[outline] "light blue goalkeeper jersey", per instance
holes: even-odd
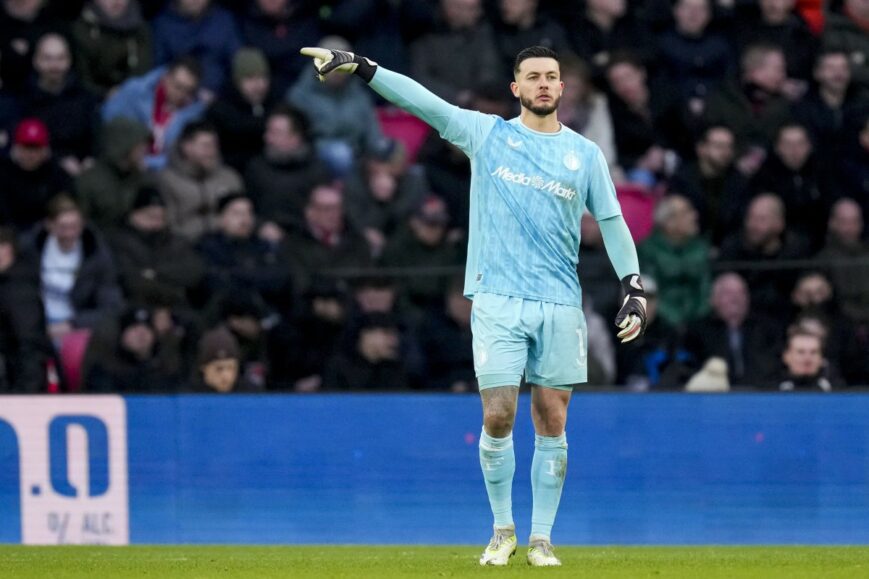
[[[443,138],[458,146],[470,158],[472,167],[468,252],[464,294],[470,298],[478,291],[581,307],[581,291],[576,271],[579,251],[581,215],[586,207],[597,220],[618,216],[621,212],[605,159],[597,145],[564,126],[557,133],[542,133],[526,128],[518,118],[507,121],[497,116],[461,109],[442,100],[411,79],[379,67],[370,85],[381,95],[431,124]]]

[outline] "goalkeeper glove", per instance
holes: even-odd
[[[615,319],[615,324],[622,330],[616,335],[623,343],[630,342],[644,333],[646,322],[646,306],[647,302],[639,274],[631,274],[621,280],[625,296],[622,306]]]
[[[323,81],[326,75],[335,70],[350,74],[354,73],[358,75],[367,83],[371,81],[376,71],[377,63],[351,52],[315,47],[305,47],[300,50],[302,55],[312,57],[319,80]]]

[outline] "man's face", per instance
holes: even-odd
[[[734,136],[729,130],[722,128],[717,128],[709,131],[703,140],[698,144],[697,153],[699,158],[714,170],[715,174],[723,174],[731,165],[734,158]]]
[[[843,53],[834,53],[823,56],[814,69],[814,79],[823,87],[836,92],[843,92],[847,90],[851,80],[851,71],[847,56]]]
[[[45,37],[38,43],[33,63],[41,82],[52,85],[59,85],[64,83],[71,67],[71,57],[68,45],[60,36],[52,34]]]
[[[373,198],[380,203],[387,203],[393,200],[397,191],[398,183],[397,177],[393,168],[389,163],[374,161],[367,162],[367,173],[369,189]]]
[[[387,328],[373,327],[362,330],[359,336],[358,348],[360,353],[368,362],[375,363],[385,360],[397,360],[399,344],[399,336],[397,331],[393,328]]]
[[[441,244],[446,235],[447,225],[442,223],[434,223],[415,217],[410,220],[411,230],[416,238],[424,245],[430,247],[435,247]]]
[[[52,220],[48,222],[48,232],[57,239],[61,247],[66,248],[71,248],[82,236],[84,226],[82,215],[79,211],[65,211]]]
[[[256,0],[256,3],[262,13],[269,16],[279,16],[285,13],[287,6],[287,0]]]
[[[812,145],[805,130],[800,127],[789,127],[782,130],[776,143],[776,153],[786,167],[792,170],[798,170],[802,169],[812,151]]]
[[[254,231],[255,221],[253,207],[250,201],[243,198],[239,198],[228,204],[220,215],[220,230],[228,237],[236,239],[245,239],[250,237]]]
[[[178,6],[181,13],[188,16],[196,17],[202,14],[209,5],[211,0],[178,0]]]
[[[154,332],[150,325],[143,323],[136,323],[124,329],[121,335],[121,345],[123,349],[133,354],[139,359],[145,360],[151,356],[155,340]]]
[[[305,211],[306,218],[309,226],[313,228],[329,232],[339,232],[343,227],[343,201],[341,192],[328,186],[320,186],[314,191]]]
[[[234,358],[226,358],[212,361],[202,366],[203,380],[207,386],[216,391],[222,393],[226,393],[232,391],[238,377],[239,371],[239,361]]]
[[[31,20],[38,12],[46,0],[5,0],[4,4],[10,8],[10,13],[23,16]]]
[[[803,308],[825,304],[832,298],[832,288],[830,283],[823,275],[811,275],[801,279],[793,290],[792,301],[796,306]]]
[[[754,67],[748,70],[746,74],[748,80],[754,83],[761,88],[770,93],[777,94],[781,92],[784,83],[786,79],[786,64],[784,56],[782,52],[778,50],[768,50]]]
[[[110,18],[119,18],[127,9],[130,0],[97,0],[95,2],[106,15]]]
[[[842,243],[849,245],[855,245],[859,243],[862,236],[864,224],[861,208],[857,203],[849,199],[838,201],[833,207],[829,222],[829,230],[832,235]]]
[[[138,209],[132,212],[129,217],[130,223],[136,230],[147,233],[159,232],[165,230],[167,226],[166,209],[159,205],[154,205]]]
[[[14,263],[16,255],[12,243],[0,242],[0,273],[7,271]]]
[[[764,21],[772,24],[776,24],[784,22],[790,14],[795,4],[795,0],[759,0],[759,4]]]
[[[745,233],[748,243],[752,246],[761,246],[778,237],[783,233],[785,225],[776,202],[770,197],[758,197],[750,204],[745,223]]]
[[[474,27],[482,14],[481,4],[480,0],[442,0],[441,4],[444,17],[449,27],[453,29],[462,29]]]
[[[500,9],[503,21],[508,24],[515,25],[534,15],[537,8],[538,0],[501,0],[500,5]]]
[[[163,80],[163,85],[165,92],[167,103],[174,108],[179,109],[188,105],[194,100],[198,87],[198,79],[193,73],[183,66],[179,66],[172,70],[168,71]]]
[[[671,214],[664,224],[663,228],[665,233],[670,236],[682,239],[689,238],[696,236],[699,230],[698,223],[698,216],[697,212],[691,203],[683,197],[679,196],[675,196],[668,201],[671,205]]]
[[[850,13],[862,19],[869,19],[869,0],[845,0],[845,5]]]
[[[203,171],[208,172],[215,170],[220,165],[220,154],[217,134],[206,131],[202,131],[195,134],[181,145],[183,157],[197,168]]]
[[[536,115],[542,117],[554,113],[557,109],[564,86],[560,79],[559,63],[553,58],[528,58],[521,62],[519,69],[511,86],[514,96],[518,97],[522,106]]]
[[[638,68],[632,64],[623,62],[610,67],[607,72],[607,78],[613,92],[626,103],[630,105],[642,105],[647,96],[648,92],[646,85],[646,74],[642,69]]]
[[[50,148],[46,146],[45,147],[24,145],[13,145],[11,155],[14,162],[23,170],[28,172],[35,171],[41,167],[51,156]]]
[[[264,134],[264,141],[267,154],[272,157],[281,158],[294,153],[300,149],[304,143],[302,136],[296,131],[290,118],[282,115],[277,115],[268,118],[266,126],[266,130]]]
[[[823,365],[821,341],[817,336],[800,334],[790,338],[787,347],[782,356],[783,361],[792,376],[797,377],[815,376],[819,373]]]
[[[713,287],[711,301],[713,309],[721,320],[739,325],[744,321],[748,313],[750,303],[747,286],[743,280],[738,276],[726,274],[717,279]]]
[[[239,84],[239,91],[248,103],[255,105],[259,105],[264,102],[270,87],[270,80],[267,76],[261,75],[243,77]]]
[[[679,0],[674,9],[674,13],[677,29],[683,34],[690,36],[699,36],[703,34],[711,18],[711,11],[708,0]]]
[[[384,287],[361,287],[354,292],[354,297],[361,311],[367,313],[388,313],[392,311],[397,297],[395,288],[388,286]]]
[[[625,14],[627,9],[627,3],[623,0],[587,0],[586,5],[591,10],[608,15],[614,18],[619,18]]]

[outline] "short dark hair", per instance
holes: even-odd
[[[267,115],[267,119],[274,117],[284,117],[289,119],[292,125],[293,130],[301,135],[305,141],[310,141],[310,124],[306,116],[298,109],[286,103],[279,103],[272,108]]]
[[[201,133],[211,133],[217,135],[218,132],[214,124],[209,121],[202,120],[191,122],[184,126],[179,137],[179,142],[187,142],[191,140]]]
[[[559,62],[558,54],[553,49],[542,46],[533,46],[524,49],[517,54],[514,65],[514,74],[519,72],[520,64],[525,60],[531,58],[551,58]]]
[[[198,80],[201,80],[202,76],[202,68],[199,60],[195,57],[191,55],[182,55],[171,62],[168,66],[167,70],[171,72],[183,67]]]

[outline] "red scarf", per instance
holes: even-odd
[[[163,152],[165,140],[165,131],[173,116],[173,111],[167,106],[166,99],[165,88],[161,82],[155,91],[151,122],[152,136],[150,147],[150,154],[160,154]]]

